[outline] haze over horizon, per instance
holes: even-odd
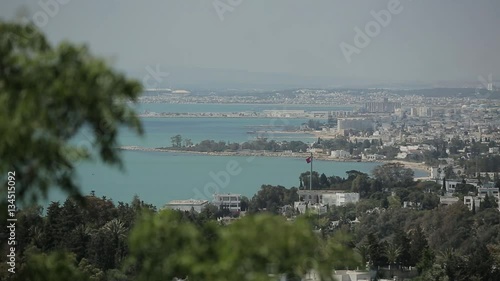
[[[401,0],[384,24],[378,23],[379,28],[363,47],[355,44],[356,27],[366,34],[369,22],[377,22],[372,12],[389,11],[395,0],[359,1],[316,1],[312,3],[295,0],[266,1],[262,0],[168,1],[74,1],[11,1],[1,0],[0,19],[13,20],[20,14],[42,24],[37,24],[53,43],[67,40],[88,45],[94,54],[110,59],[116,68],[142,80],[149,74],[148,69],[156,69],[169,74],[158,81],[157,86],[178,88],[185,87],[241,88],[310,87],[386,87],[475,86],[480,84],[478,77],[493,77],[493,81],[499,81],[500,73],[500,1],[491,0],[469,1],[421,1]],[[340,46],[343,42],[357,48],[357,52],[347,57]],[[44,9],[43,3],[56,3]],[[48,15],[45,21],[36,13]]]

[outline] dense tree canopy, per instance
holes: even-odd
[[[414,172],[411,168],[405,168],[403,164],[399,163],[387,163],[383,165],[377,167],[373,171],[373,176],[383,184],[389,187],[396,186],[408,185],[413,182]]]
[[[323,241],[317,237],[304,219],[289,223],[282,217],[267,215],[245,217],[226,227],[217,227],[211,222],[202,226],[200,230],[190,223],[183,221],[181,213],[168,211],[142,220],[130,236],[131,254],[137,258],[139,271],[139,280],[171,280],[175,277],[188,277],[192,280],[273,280],[272,275],[288,274],[301,277],[312,268],[318,270],[326,281],[330,278],[331,266],[335,264],[340,267],[348,265],[356,266],[356,256],[342,244],[346,240],[338,236],[331,240]]]

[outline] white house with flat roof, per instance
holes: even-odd
[[[208,205],[208,201],[206,200],[200,200],[191,199],[187,200],[173,200],[168,203],[164,205],[163,209],[168,209],[184,211],[189,211],[193,210],[196,212],[200,213],[204,207]]]
[[[497,199],[497,201],[500,200],[499,188],[497,188],[493,186],[485,186],[481,187],[478,187],[478,196],[485,199],[486,195],[493,197]]]
[[[343,159],[350,158],[351,156],[351,155],[348,151],[342,150],[335,150],[331,151],[331,157],[335,159]]]
[[[462,181],[446,180],[445,185],[446,191],[449,193],[453,193],[455,192],[458,185],[462,184]],[[465,183],[475,186],[477,188],[479,184],[471,180],[469,180]]]
[[[331,206],[341,206],[350,203],[357,203],[360,197],[358,193],[354,193],[346,192],[342,190],[298,190],[299,202],[302,202],[310,204],[321,204]]]
[[[456,203],[460,200],[459,199],[458,197],[450,196],[440,196],[440,205],[444,206],[448,206]]]
[[[474,207],[477,210],[479,210],[481,201],[481,198],[472,196],[464,196],[464,205],[471,211],[472,211]]]
[[[221,209],[227,209],[231,211],[232,212],[241,212],[241,194],[231,194],[227,193],[229,194],[214,194],[213,197],[214,197],[213,204],[217,206]]]
[[[349,203],[356,203],[359,201],[360,197],[359,193],[350,193],[338,192],[336,193],[331,193],[323,194],[322,199],[322,204],[330,206],[343,206]]]

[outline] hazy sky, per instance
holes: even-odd
[[[146,72],[144,67],[160,65],[161,70],[171,72],[173,78],[177,69],[217,69],[290,74],[302,76],[320,76],[339,80],[343,79],[387,83],[406,81],[433,82],[443,80],[460,80],[475,81],[480,75],[485,77],[492,73],[495,81],[500,79],[500,0],[425,0],[419,1],[401,0],[397,15],[392,13],[390,23],[380,26],[380,32],[373,37],[370,42],[351,55],[349,64],[340,47],[342,42],[357,48],[354,40],[356,27],[364,30],[368,22],[375,20],[370,11],[388,10],[388,4],[394,0],[361,1],[347,0],[340,1],[326,0],[309,1],[295,0],[151,0],[144,1],[124,0],[58,0],[69,3],[58,5],[58,11],[48,18],[46,25],[42,27],[51,41],[58,42],[65,39],[88,44],[96,55],[115,58],[115,67],[124,71],[136,73]],[[48,14],[37,1],[20,1],[0,0],[0,18],[11,20],[22,5],[28,8],[30,18],[37,12]],[[40,0],[44,3],[57,0]],[[221,9],[218,14],[214,5]]]

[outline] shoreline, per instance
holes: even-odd
[[[310,156],[310,153],[306,153],[294,152],[290,153],[262,151],[240,151],[232,152],[228,151],[220,152],[206,152],[194,151],[180,150],[165,148],[152,148],[136,146],[122,146],[117,148],[120,150],[150,152],[156,152],[179,153],[196,155],[219,156],[266,157],[280,157],[289,158],[304,159]],[[407,168],[409,168],[415,171],[417,170],[426,173],[427,177],[415,177],[415,179],[420,179],[429,177],[430,175],[429,167],[423,163],[410,162],[401,160],[379,160],[371,161],[373,160],[350,159],[338,159],[332,158],[326,155],[314,155],[315,159],[323,161],[342,162],[376,163],[380,163],[384,164],[389,163],[401,163]]]
[[[220,118],[243,119],[278,119],[276,120],[283,119],[308,119],[327,120],[327,118],[323,118],[308,116],[267,116],[241,115],[232,113],[224,114],[209,115],[197,114],[180,114],[170,113],[166,114],[158,113],[149,114],[139,113],[137,117],[144,118],[187,118],[185,119],[194,118]]]
[[[351,103],[353,104],[347,104],[340,106],[336,103],[330,103],[326,104],[316,103],[305,104],[297,103],[280,103],[258,102],[207,102],[201,101],[197,102],[191,101],[186,101],[181,103],[177,102],[167,102],[169,101],[161,102],[156,102],[138,101],[137,104],[173,104],[177,105],[178,104],[197,104],[220,105],[264,105],[281,106],[285,107],[289,106],[300,107],[330,107],[334,108],[355,107],[359,107],[363,104]]]

